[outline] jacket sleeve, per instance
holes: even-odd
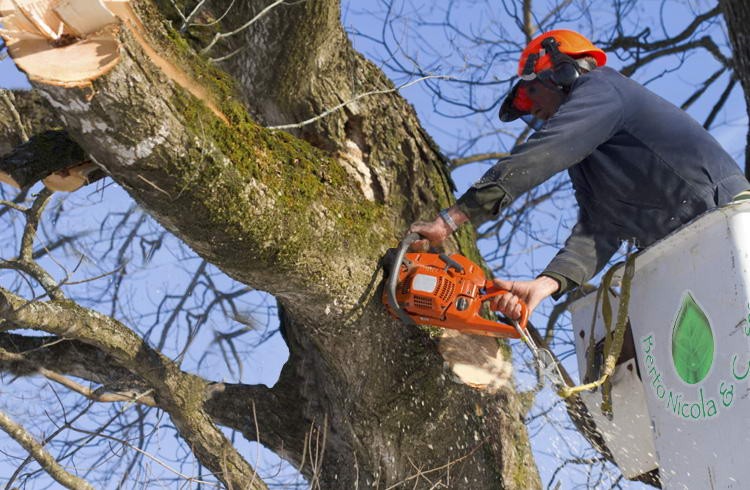
[[[598,228],[582,209],[579,213],[579,218],[564,246],[541,274],[556,278],[561,284],[561,288],[555,295],[555,299],[567,291],[582,284],[601,271],[620,246],[620,240],[612,234]],[[566,280],[560,281],[559,275]]]
[[[509,157],[501,160],[494,166],[457,201],[458,206],[470,219],[475,226],[497,217],[500,211],[525,192],[542,183],[557,173],[578,163],[589,155],[600,145],[612,137],[624,124],[624,108],[621,96],[615,87],[605,80],[583,75],[576,83],[567,98],[561,105],[557,113],[550,118],[542,129],[530,137],[527,142],[516,147]]]

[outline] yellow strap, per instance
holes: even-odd
[[[602,311],[606,332],[604,351],[605,358],[604,369],[600,378],[590,383],[570,387],[564,386],[558,391],[561,397],[566,398],[583,391],[592,390],[601,386],[607,381],[614,371],[616,362],[620,355],[624,341],[624,337],[627,325],[629,304],[632,281],[635,269],[635,254],[628,253],[622,283],[616,324],[614,334],[610,336],[612,329],[612,313],[608,290],[611,283],[614,267],[606,273],[600,288],[602,303]],[[611,388],[603,390],[602,411],[606,414],[611,413]],[[597,302],[600,296],[598,293]],[[591,335],[593,339],[593,330]]]

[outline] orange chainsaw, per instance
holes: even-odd
[[[393,316],[410,325],[431,325],[458,330],[464,333],[507,338],[526,338],[526,327],[528,319],[528,311],[525,303],[521,303],[521,320],[511,325],[483,318],[479,315],[484,301],[510,292],[496,287],[493,282],[486,279],[482,270],[477,264],[460,254],[407,253],[409,246],[421,237],[415,233],[410,233],[401,243],[392,264],[382,299],[388,310]]]

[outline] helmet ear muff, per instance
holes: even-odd
[[[563,53],[559,49],[559,44],[554,37],[550,37],[543,40],[541,44],[546,54],[550,56],[553,66],[552,80],[566,92],[568,92],[581,73],[577,62],[571,57]]]

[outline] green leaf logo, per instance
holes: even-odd
[[[673,330],[672,339],[672,355],[675,368],[682,380],[689,384],[695,384],[703,380],[708,373],[713,362],[714,348],[713,334],[708,318],[689,292],[685,293]]]

